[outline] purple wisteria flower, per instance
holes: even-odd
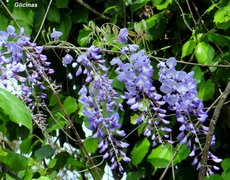
[[[48,74],[54,72],[53,69],[49,68],[50,62],[47,61],[47,57],[42,54],[43,47],[38,46],[34,43],[30,42],[30,38],[24,35],[24,31],[21,27],[20,34],[16,34],[15,29],[12,25],[7,26],[7,31],[0,31],[0,44],[4,49],[4,53],[0,52],[0,68],[1,72],[0,79],[1,81],[0,86],[3,87],[19,97],[26,103],[28,107],[32,112],[40,107],[44,105],[45,107],[44,99],[46,98],[46,94],[41,91],[46,89],[43,78],[44,74]],[[41,117],[41,113],[33,114],[33,119],[39,122],[39,119],[45,117]],[[13,37],[8,43],[9,37]],[[37,89],[35,93],[35,89]]]
[[[127,92],[124,93],[123,99],[127,100],[126,102],[130,107],[131,110],[137,111],[141,111],[140,115],[135,122],[142,123],[143,121],[147,121],[147,124],[144,130],[144,135],[150,137],[148,136],[152,136],[153,143],[154,147],[157,143],[162,143],[163,141],[161,134],[164,134],[165,141],[169,142],[168,138],[170,137],[167,134],[171,132],[171,129],[167,126],[170,122],[165,119],[166,115],[166,111],[160,107],[166,102],[162,101],[162,96],[156,92],[156,88],[153,85],[153,79],[152,81],[153,73],[153,69],[149,57],[145,55],[145,51],[143,50],[136,52],[138,49],[138,45],[128,45],[125,51],[129,53],[128,57],[130,62],[124,63],[117,57],[113,59],[110,63],[112,65],[118,65],[116,72],[118,74],[117,79],[125,84]],[[154,115],[152,114],[151,109],[155,111]],[[122,53],[124,53],[124,49],[121,49]]]
[[[58,39],[59,41],[60,35],[61,37],[63,33],[59,31],[54,30],[50,35],[51,37],[52,38],[57,41]]]
[[[72,63],[73,59],[73,57],[69,54],[67,54],[62,58],[63,62],[64,67],[65,66]]]
[[[197,156],[201,153],[197,153],[203,148],[199,146],[202,144],[198,138],[199,137],[206,136],[209,130],[208,127],[204,126],[203,123],[208,117],[207,113],[204,110],[204,106],[201,100],[196,96],[198,95],[197,88],[197,81],[193,78],[194,72],[187,73],[183,71],[176,71],[175,67],[177,63],[176,59],[172,57],[165,62],[161,62],[158,64],[159,72],[159,80],[161,83],[160,91],[165,94],[163,96],[164,101],[168,104],[168,109],[175,112],[177,120],[180,124],[179,128],[180,132],[178,136],[177,135],[177,140],[182,144],[187,144],[187,147],[191,147],[193,143],[192,150],[189,156],[194,157],[194,162],[193,160],[192,165],[197,165],[197,170],[201,167]],[[221,160],[217,158],[210,152],[209,160],[216,162]],[[211,144],[215,144],[215,138],[214,135]],[[191,137],[195,137],[194,139]]]
[[[102,59],[102,55],[98,53],[100,53],[100,48],[96,48],[95,46],[91,46],[85,54],[78,56],[77,61],[79,65],[76,74],[78,77],[81,73],[86,75],[85,83],[89,83],[89,86],[83,86],[79,92],[80,97],[79,102],[85,106],[82,112],[88,119],[90,125],[89,128],[94,132],[93,137],[95,138],[99,138],[99,143],[98,148],[100,149],[99,152],[104,154],[102,158],[111,160],[111,169],[118,168],[122,174],[123,171],[121,160],[129,163],[130,160],[123,151],[123,149],[128,147],[128,144],[124,142],[119,140],[119,137],[123,137],[126,135],[124,131],[120,130],[121,126],[120,122],[120,116],[117,110],[119,109],[123,110],[122,105],[118,102],[119,98],[119,94],[113,89],[112,84],[112,80],[108,79],[108,75],[105,73],[109,70],[105,65],[105,60]]]
[[[122,44],[125,44],[123,43],[127,42],[128,38],[128,29],[126,28],[122,28],[119,33],[117,39],[118,37],[118,42]]]

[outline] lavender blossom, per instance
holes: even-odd
[[[135,122],[141,123],[146,119],[148,124],[144,131],[144,136],[150,136],[157,132],[157,137],[153,139],[153,144],[157,144],[155,141],[162,144],[162,138],[160,132],[163,134],[167,142],[169,137],[167,134],[171,132],[171,129],[167,126],[170,122],[165,119],[166,115],[165,116],[166,111],[160,107],[166,102],[162,101],[162,96],[156,92],[156,88],[153,86],[153,82],[152,78],[153,74],[153,69],[149,57],[145,55],[145,51],[143,50],[136,52],[139,46],[135,45],[128,45],[126,48],[127,52],[130,53],[129,58],[129,62],[123,63],[118,57],[113,59],[110,63],[113,65],[118,65],[116,72],[118,74],[117,79],[125,84],[127,92],[124,93],[123,99],[127,100],[126,102],[130,107],[131,110],[136,111],[140,111],[142,112]],[[151,109],[154,109],[156,115],[152,115]],[[124,49],[120,50],[124,52]]]
[[[206,120],[208,116],[204,110],[204,106],[201,100],[197,96],[198,94],[197,89],[197,85],[196,81],[193,77],[194,72],[187,73],[183,71],[176,71],[175,67],[177,63],[175,58],[170,58],[165,62],[161,62],[158,64],[159,72],[159,81],[162,83],[160,89],[162,93],[164,93],[163,97],[164,101],[168,104],[168,109],[175,112],[177,120],[181,125],[179,129],[182,132],[177,136],[177,140],[182,144],[187,144],[187,147],[190,147],[192,143],[192,136],[195,137],[193,144],[193,149],[189,156],[194,157],[193,165],[198,164],[196,169],[200,169],[200,164],[196,155],[198,151],[202,149],[200,140],[196,137],[201,137],[204,136],[205,138],[209,130],[206,126],[202,125]],[[210,153],[210,157],[209,159],[217,163],[221,161]],[[215,138],[214,136],[213,139],[212,144],[214,144]],[[190,116],[191,117],[195,118],[195,120],[191,120]],[[190,133],[190,136],[186,135]]]
[[[119,95],[112,87],[112,80],[108,79],[107,73],[107,69],[105,65],[105,60],[102,59],[102,55],[98,53],[100,53],[100,49],[95,47],[96,46],[91,46],[85,54],[80,55],[77,59],[78,67],[76,75],[84,74],[87,76],[85,81],[90,84],[89,89],[84,85],[79,92],[80,97],[79,102],[85,106],[82,112],[88,119],[90,125],[89,128],[94,132],[93,137],[96,138],[100,138],[98,147],[100,153],[104,153],[103,158],[106,159],[108,158],[111,159],[111,168],[117,168],[122,170],[121,159],[117,159],[117,157],[121,157],[126,163],[130,160],[122,150],[122,149],[127,148],[128,144],[119,140],[118,141],[119,137],[123,137],[126,135],[124,131],[120,130],[121,126],[119,122],[121,116],[117,112],[118,108],[122,110],[122,106],[118,103]],[[101,74],[98,73],[101,72]]]
[[[3,53],[0,53],[0,67],[1,73],[0,77],[1,81],[0,85],[20,98],[26,103],[29,109],[33,112],[35,108],[39,109],[38,105],[39,106],[45,105],[43,102],[46,97],[46,94],[42,92],[45,88],[46,89],[42,79],[44,75],[54,70],[48,67],[51,64],[47,60],[46,56],[41,53],[43,49],[42,47],[38,47],[35,43],[30,42],[30,38],[24,35],[24,31],[22,27],[20,34],[16,34],[14,26],[9,25],[7,28],[7,32],[3,31],[0,31],[0,46],[4,47],[4,53],[7,55],[3,55]],[[33,113],[33,118],[36,122],[40,121],[38,117],[44,118],[42,117],[40,112],[38,112],[39,116]],[[39,92],[34,92],[36,91],[32,90],[37,88],[41,88]],[[8,42],[9,37],[14,39]],[[24,49],[28,49],[25,52]]]
[[[52,39],[53,38],[55,41],[59,40],[60,36],[62,36],[63,33],[59,31],[54,30],[50,35]]]
[[[118,41],[122,44],[124,44],[128,39],[128,29],[126,28],[122,28],[119,33],[117,39],[118,37]]]
[[[65,66],[72,63],[73,59],[73,58],[70,54],[66,54],[63,58],[63,65]]]

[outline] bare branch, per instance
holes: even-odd
[[[82,1],[84,0],[76,0],[79,4],[83,6],[95,14],[104,19],[108,20],[110,18],[102,14],[93,8],[89,5],[86,3]]]
[[[230,93],[230,81],[229,81],[227,86],[225,90],[222,94],[218,103],[215,109],[214,113],[210,122],[209,128],[209,132],[207,136],[205,144],[203,149],[201,162],[201,169],[199,171],[198,179],[200,180],[204,180],[206,171],[207,164],[207,160],[208,154],[211,144],[212,139],[215,129],[216,123],[218,119],[222,108],[224,103],[229,95]]]
[[[36,41],[41,31],[44,24],[46,18],[48,14],[50,7],[52,3],[52,0],[50,0],[50,2],[49,3],[46,11],[41,24],[39,29],[36,35],[36,36],[33,41],[34,43]]]

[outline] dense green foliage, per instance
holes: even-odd
[[[104,170],[105,166],[110,161],[103,160],[98,148],[98,138],[92,138],[85,129],[90,124],[82,112],[84,107],[78,100],[78,92],[81,88],[85,78],[84,74],[75,78],[75,69],[68,65],[64,67],[61,59],[69,52],[74,58],[92,44],[104,50],[103,54],[106,60],[111,60],[122,46],[114,42],[120,28],[127,27],[129,31],[129,40],[139,45],[140,49],[145,49],[151,60],[151,64],[155,70],[153,79],[158,80],[157,67],[158,62],[164,61],[170,57],[176,57],[178,64],[177,68],[189,72],[193,71],[198,85],[198,96],[203,102],[210,118],[205,122],[207,126],[212,118],[218,100],[221,94],[225,89],[230,79],[230,3],[226,0],[199,1],[181,0],[107,0],[83,1],[83,5],[74,0],[53,0],[50,6],[48,1],[43,0],[25,1],[29,3],[35,3],[38,7],[16,7],[14,0],[7,2],[0,1],[0,31],[5,31],[9,24],[24,27],[27,35],[36,40],[37,44],[44,46],[44,53],[48,58],[55,73],[51,75],[50,81],[54,81],[62,87],[57,95],[52,89],[45,90],[48,95],[46,102],[48,109],[40,109],[45,115],[45,122],[33,122],[32,114],[21,100],[6,90],[0,88],[0,179],[8,179],[72,179],[89,179],[98,177],[96,170],[101,177],[105,174]],[[141,133],[144,127],[135,123],[138,116],[136,112],[130,111],[124,102],[125,113],[121,112],[121,120],[122,127],[128,134],[125,138],[130,144],[125,153],[131,158],[131,162],[122,164],[125,171],[126,179],[159,179],[165,170],[169,169],[164,177],[166,179],[197,179],[198,171],[191,165],[192,160],[189,156],[190,150],[184,145],[169,145],[152,147],[152,140]],[[228,139],[230,135],[230,108],[229,97],[222,108],[215,130],[216,144],[211,150],[222,160],[220,170],[214,171],[215,175],[205,178],[213,180],[225,180],[230,179],[230,143]],[[114,80],[112,86],[122,94],[125,85],[116,79],[115,67],[111,67],[109,77]],[[60,43],[51,40],[50,35],[54,29],[63,33]],[[175,115],[170,118],[173,133],[178,133],[178,128],[175,124]],[[114,169],[112,173],[115,179],[121,178],[118,171]],[[76,137],[75,129],[81,138],[84,150]],[[143,107],[149,106],[147,102],[143,100]],[[71,74],[74,78],[67,78]],[[49,7],[48,15],[45,13]],[[71,46],[75,51],[69,50]],[[90,159],[85,153],[89,153]],[[49,83],[45,82],[48,88]]]

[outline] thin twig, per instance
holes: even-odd
[[[191,10],[190,4],[189,4],[188,0],[186,0],[187,5],[190,13],[194,22],[195,26],[197,23],[195,19]]]
[[[110,18],[102,14],[93,8],[88,4],[86,3],[81,0],[76,0],[79,4],[83,6],[95,14],[104,19],[109,20]]]
[[[229,95],[230,93],[230,81],[229,81],[227,86],[225,90],[222,94],[218,103],[214,111],[214,113],[210,122],[209,128],[209,132],[207,136],[206,140],[202,153],[202,158],[200,164],[201,162],[201,167],[199,171],[198,178],[200,180],[204,180],[206,171],[207,164],[207,160],[208,154],[211,144],[212,139],[215,129],[216,124],[220,114],[222,108],[224,103]]]
[[[58,45],[54,46],[55,45],[50,45],[46,46],[45,44],[44,49],[44,50],[55,49],[64,49],[73,50],[86,51],[89,49],[86,47],[76,47],[62,46]],[[198,66],[205,67],[215,67],[226,68],[230,68],[230,64],[228,65],[220,65],[216,64],[218,65],[210,64],[204,64],[194,63],[182,61],[177,61],[178,63],[183,64]],[[104,49],[99,50],[104,53],[115,54],[119,54],[123,53],[120,51],[110,50]],[[152,56],[149,57],[155,58],[154,59],[166,61],[167,59],[168,58],[163,58],[155,56],[150,55]]]
[[[90,48],[84,47],[76,47],[62,46],[58,45],[54,46],[53,45],[49,46],[44,46],[44,50],[55,49],[61,49],[76,50],[82,51],[86,51]],[[111,50],[102,49],[99,51],[112,54],[117,54],[115,53],[120,54],[122,53],[119,51],[117,51]]]
[[[21,28],[17,21],[7,7],[2,0],[0,0],[1,3],[7,12],[16,24],[20,30],[20,28]]]
[[[191,65],[205,67],[217,67],[226,68],[230,68],[230,63],[229,65],[227,64],[228,65],[224,65],[218,64],[220,65],[216,64],[217,65],[211,64],[202,64],[189,62],[183,61],[177,61],[177,63]],[[157,59],[164,61],[168,60],[166,59],[168,58],[163,58],[154,56],[150,56],[153,58],[159,60]]]
[[[182,17],[186,26],[187,26],[190,31],[194,31],[192,29],[188,24],[185,18],[184,13],[182,8],[178,2],[177,0],[174,1],[177,3],[177,4],[182,14]]]
[[[222,94],[219,96],[218,97],[211,105],[206,111],[208,113],[215,105],[219,100],[221,98]]]
[[[49,3],[46,11],[41,24],[39,29],[36,35],[36,36],[33,41],[34,43],[36,41],[41,31],[44,24],[46,18],[48,14],[50,7],[52,3],[52,0],[50,0],[50,2]]]
[[[45,72],[44,71],[41,75],[45,82],[47,82],[47,83],[55,98],[60,108],[64,114],[67,120],[71,127],[78,143],[77,143],[81,150],[83,154],[83,157],[87,163],[87,159],[91,165],[91,167],[95,167],[95,168],[92,169],[95,171],[96,175],[92,174],[94,177],[95,178],[99,180],[101,179],[101,176],[98,170],[95,166],[95,165],[88,152],[84,145],[80,136],[77,130],[65,109],[63,105],[58,96],[58,94],[53,86],[50,82]],[[37,69],[39,69],[39,67],[35,59],[32,59],[34,64]],[[91,171],[90,167],[89,170]]]
[[[165,176],[170,166],[173,162],[175,158],[182,146],[181,143],[178,147],[178,148],[174,154],[173,155],[170,162],[167,164],[167,166],[159,179],[159,180],[163,180],[163,179]]]

